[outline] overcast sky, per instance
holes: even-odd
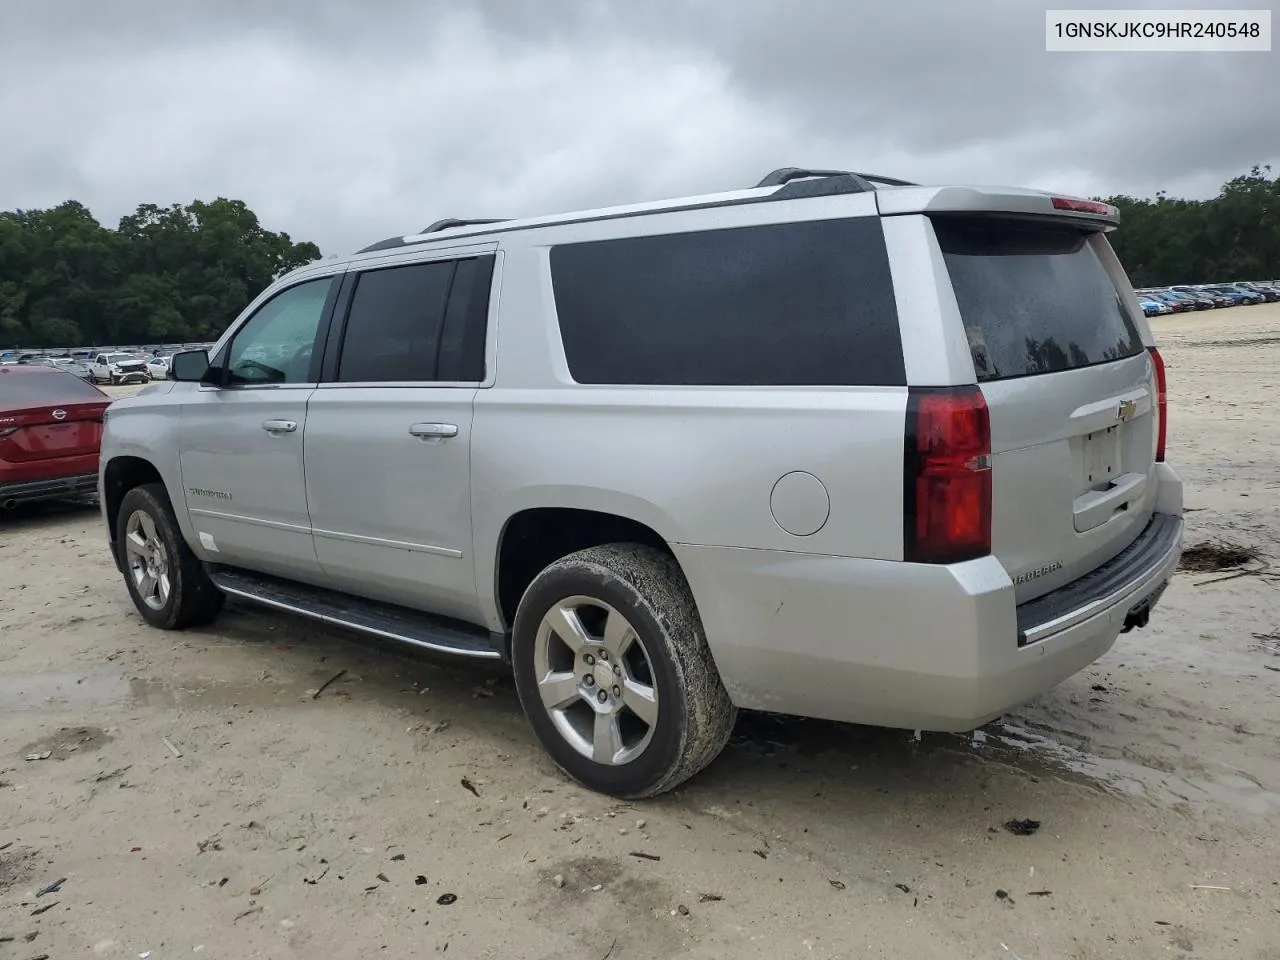
[[[870,5],[847,0],[140,0],[0,0],[0,209],[40,207],[78,198],[110,226],[141,202],[170,203],[226,196],[246,200],[267,227],[318,242],[326,254],[348,251],[385,236],[418,230],[437,218],[528,215],[749,186],[775,166],[853,168],[927,182],[1009,183],[1078,193],[1205,196],[1255,163],[1280,164],[1280,60],[1278,53],[1047,54],[1044,50],[1044,8],[1024,0],[888,0]]]

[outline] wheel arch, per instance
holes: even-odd
[[[118,515],[123,500],[128,491],[138,486],[151,483],[164,484],[163,476],[155,464],[145,458],[131,455],[122,455],[111,458],[102,468],[102,513],[106,524],[111,551],[118,568],[122,562],[116,535]]]
[[[619,542],[639,543],[658,549],[676,558],[669,541],[653,526],[626,513],[577,507],[551,506],[532,506],[515,511],[505,520],[498,535],[493,568],[493,600],[502,631],[509,637],[518,604],[528,586],[545,567],[567,555],[590,547]]]

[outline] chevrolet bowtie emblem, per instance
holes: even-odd
[[[1119,405],[1118,414],[1120,421],[1125,422],[1131,419],[1136,414],[1138,406],[1137,402],[1132,400],[1126,400]]]

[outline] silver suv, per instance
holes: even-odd
[[[910,729],[968,731],[1043,692],[1106,653],[1121,632],[1143,626],[1179,561],[1183,486],[1165,459],[1165,374],[1147,323],[1106,237],[1118,211],[1101,203],[1018,189],[927,187],[850,172],[783,169],[748,190],[521,221],[449,221],[290,273],[255,300],[211,349],[176,354],[168,379],[112,406],[102,444],[100,494],[111,548],[142,618],[163,630],[209,622],[227,595],[434,651],[509,662],[532,730],[566,773],[596,790],[632,799],[667,791],[706,766],[725,745],[738,707]]]

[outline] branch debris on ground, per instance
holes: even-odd
[[[320,687],[315,690],[311,697],[312,700],[318,699],[319,697],[328,687],[347,674],[347,670],[344,668],[325,681]]]
[[[1012,819],[1003,824],[1005,830],[1016,836],[1030,836],[1036,833],[1041,827],[1041,821],[1032,819]]]
[[[1200,543],[1184,549],[1179,566],[1183,570],[1200,573],[1221,572],[1242,568],[1245,564],[1258,558],[1260,554],[1258,548],[1223,541]]]

